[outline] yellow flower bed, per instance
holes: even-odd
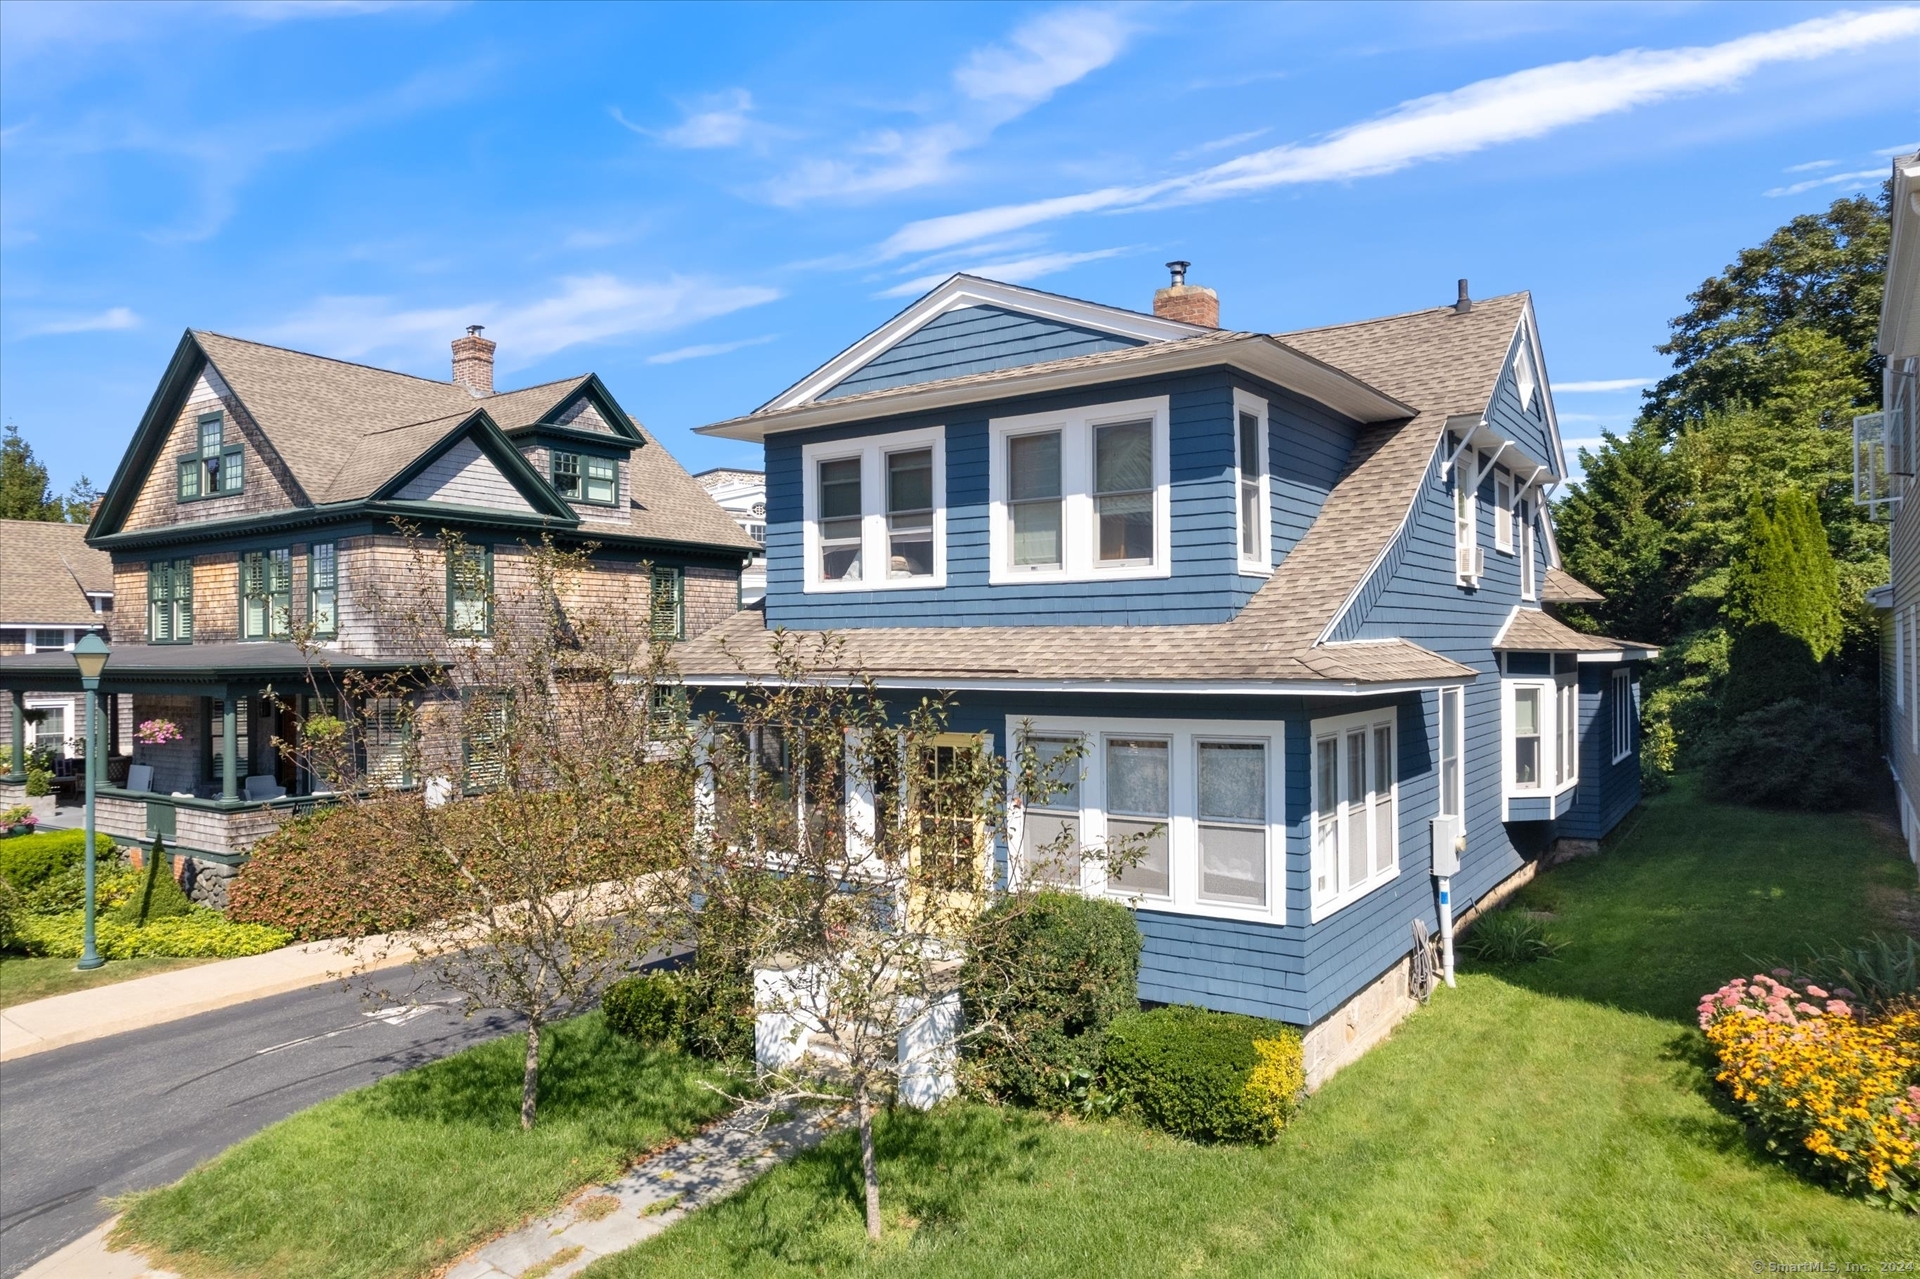
[[[1866,1017],[1814,985],[1797,989],[1762,975],[1732,983],[1702,1000],[1700,1023],[1722,1066],[1716,1076],[1766,1134],[1768,1148],[1797,1162],[1805,1161],[1849,1191],[1886,1205],[1920,1210],[1920,1028],[1920,1007],[1909,1004]]]

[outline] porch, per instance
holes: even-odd
[[[95,695],[87,697],[70,654],[52,653],[10,657],[0,664],[0,692],[11,701],[12,771],[0,778],[0,807],[25,801],[25,699],[28,692],[73,694],[83,722],[99,715],[105,729],[107,705],[130,705],[131,733],[106,733],[106,754],[96,786],[96,828],[119,841],[144,844],[161,837],[173,853],[231,864],[243,861],[253,845],[289,818],[328,800],[329,783],[310,766],[300,728],[315,701],[338,706],[342,675],[403,670],[407,663],[324,650],[313,654],[286,643],[127,646],[114,648]],[[81,793],[59,796],[60,808],[45,815],[65,825],[79,825]],[[172,728],[165,741],[141,741],[139,725],[162,720]],[[83,757],[87,736],[75,734]],[[131,740],[130,755],[115,745]]]

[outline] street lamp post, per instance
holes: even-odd
[[[96,950],[96,838],[95,817],[96,779],[100,764],[101,738],[99,684],[110,655],[110,648],[97,632],[90,632],[75,643],[72,653],[87,695],[87,728],[85,757],[84,896],[83,953],[76,967],[83,971],[98,968],[105,962]]]

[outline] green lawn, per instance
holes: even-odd
[[[141,958],[110,961],[100,968],[85,972],[75,971],[75,959],[34,957],[6,954],[0,956],[0,1007],[9,1007],[39,999],[207,962],[196,958]]]
[[[1713,1089],[1691,1012],[1699,994],[1763,958],[1914,918],[1913,869],[1881,827],[1864,818],[1782,815],[1706,805],[1684,786],[1653,803],[1621,846],[1545,875],[1528,896],[1558,913],[1553,929],[1570,943],[1560,960],[1510,971],[1469,970],[1382,1046],[1327,1084],[1275,1148],[1199,1148],[1120,1123],[1069,1125],[970,1104],[890,1121],[880,1135],[883,1204],[894,1229],[877,1250],[862,1235],[855,1146],[843,1136],[766,1177],[745,1193],[590,1271],[593,1278],[818,1274],[930,1276],[1386,1274],[1582,1275],[1604,1273],[1752,1273],[1757,1262],[1911,1260],[1920,1254],[1920,1224],[1804,1184],[1756,1155]]]
[[[270,1127],[172,1185],[135,1197],[123,1220],[124,1235],[187,1274],[247,1274],[283,1279],[350,1279],[428,1274],[478,1243],[553,1208],[584,1184],[616,1174],[634,1157],[718,1113],[725,1103],[702,1084],[699,1064],[681,1056],[649,1052],[612,1034],[597,1012],[554,1027],[542,1045],[543,1084],[539,1122],[531,1135],[520,1131],[518,1116],[524,1036],[507,1037],[331,1100]]]

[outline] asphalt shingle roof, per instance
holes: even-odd
[[[103,620],[93,613],[86,591],[111,593],[114,588],[110,555],[85,545],[86,525],[36,521],[0,520],[0,624],[92,625]]]
[[[1656,647],[1635,641],[1579,632],[1540,610],[1522,608],[1517,610],[1502,629],[1492,646],[1497,651],[1566,652],[1610,652],[1625,649],[1646,649],[1658,652]]]
[[[961,678],[998,677],[1095,683],[1112,680],[1381,683],[1473,677],[1472,669],[1404,640],[1321,644],[1320,637],[1407,516],[1450,415],[1483,412],[1498,379],[1528,296],[1515,294],[1476,302],[1466,315],[1445,307],[1350,324],[1277,335],[1279,341],[1350,374],[1417,409],[1410,419],[1363,428],[1344,472],[1310,529],[1238,615],[1228,622],[1201,625],[929,627],[862,628],[844,633],[843,667],[872,673]],[[775,669],[762,610],[737,615],[689,644],[676,656],[687,677],[769,676]],[[1075,358],[1120,362],[1126,351]],[[1245,335],[1220,334],[1180,340],[1195,343]]]
[[[1549,567],[1543,578],[1541,596],[1543,602],[1561,604],[1594,603],[1604,602],[1605,597],[1601,592],[1589,586],[1560,567]]]

